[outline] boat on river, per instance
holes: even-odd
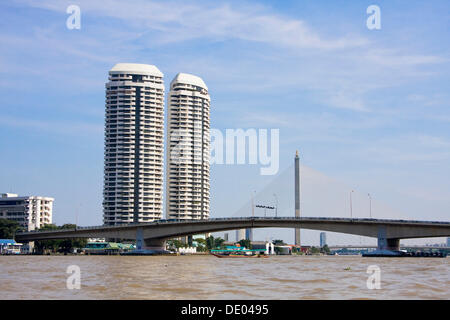
[[[228,247],[225,249],[215,249],[210,251],[210,254],[216,256],[214,257],[223,258],[268,258],[269,256],[262,250],[257,250],[247,249],[240,247]]]

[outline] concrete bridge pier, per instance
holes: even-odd
[[[377,247],[378,250],[382,250],[399,251],[400,249],[400,239],[396,238],[387,238],[386,235],[386,226],[385,228],[384,226],[379,228],[378,233],[378,243]]]
[[[378,230],[378,234],[377,238],[378,242],[376,250],[365,254],[362,256],[371,257],[390,257],[401,256],[402,254],[400,251],[400,238],[386,238],[386,226],[381,226]]]
[[[384,250],[399,251],[400,249],[400,239],[388,238],[390,239],[378,239],[378,250]]]
[[[156,238],[144,239],[143,232],[143,228],[137,228],[136,233],[136,250],[132,253],[139,254],[155,254],[166,253],[166,239],[160,238]]]
[[[403,256],[403,254],[400,250],[400,239],[396,238],[388,238],[378,236],[378,242],[377,249],[374,251],[363,254],[363,257],[394,257]]]
[[[144,250],[153,251],[151,252],[158,253],[167,253],[166,246],[166,239],[158,238],[154,238],[150,239],[145,239],[144,241],[145,245]]]

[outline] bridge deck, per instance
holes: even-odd
[[[74,229],[65,229],[46,231],[34,231],[16,234],[16,241],[30,241],[44,239],[99,237],[130,239],[135,239],[137,230],[142,230],[144,239],[165,239],[187,235],[247,228],[265,228],[270,227],[311,229],[352,234],[380,238],[381,229],[384,237],[397,239],[406,238],[441,237],[450,235],[450,222],[406,220],[373,219],[365,218],[356,218],[300,217],[240,217],[238,218],[219,218],[200,220],[162,220],[146,223],[136,223],[111,226],[78,227]]]

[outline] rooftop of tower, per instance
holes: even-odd
[[[120,73],[125,72],[133,74],[140,74],[151,75],[161,77],[163,77],[163,74],[156,66],[152,65],[145,64],[129,63],[118,63],[111,68],[110,73]]]
[[[178,73],[173,80],[172,79],[171,86],[175,83],[181,83],[194,85],[205,89],[208,90],[208,88],[204,82],[200,77],[191,74],[183,73]]]

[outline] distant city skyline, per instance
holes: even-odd
[[[123,61],[155,65],[164,71],[165,79],[173,79],[180,71],[197,75],[204,80],[212,97],[211,127],[224,131],[229,128],[280,129],[280,168],[277,176],[262,176],[257,165],[210,165],[210,217],[251,215],[249,203],[254,190],[258,193],[256,202],[273,205],[275,188],[278,199],[278,216],[294,216],[294,206],[291,173],[293,151],[301,149],[302,195],[302,216],[349,216],[349,191],[353,189],[353,213],[355,217],[369,216],[369,192],[372,198],[372,216],[449,221],[450,199],[450,99],[448,89],[450,65],[449,22],[444,12],[449,12],[449,1],[434,1],[431,7],[420,1],[396,2],[380,0],[382,22],[380,30],[369,30],[366,25],[368,3],[337,1],[302,2],[298,1],[268,1],[257,3],[230,0],[223,2],[143,1],[127,2],[112,0],[107,4],[82,0],[76,2],[81,10],[81,28],[71,30],[66,27],[68,2],[20,0],[0,3],[0,17],[5,24],[1,30],[0,75],[0,151],[0,192],[43,195],[55,198],[52,221],[58,225],[77,222],[81,225],[102,225],[104,141],[105,75],[117,63]],[[254,240],[281,239],[293,244],[295,236],[291,230],[254,230]],[[326,233],[329,244],[358,243],[366,240]],[[320,232],[302,230],[302,244],[316,244]],[[421,243],[445,243],[444,239],[422,239]]]

